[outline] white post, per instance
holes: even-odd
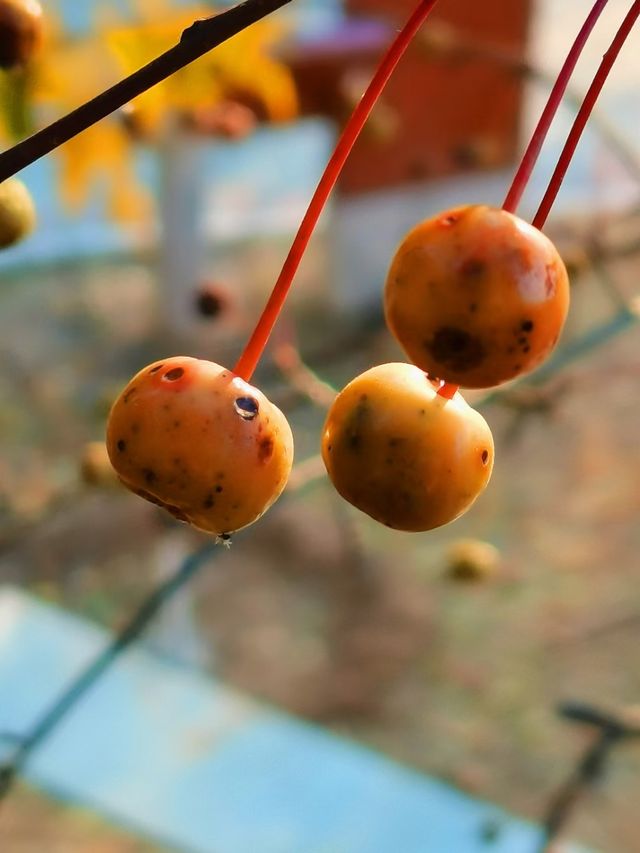
[[[204,232],[204,211],[206,188],[204,179],[206,146],[211,144],[175,130],[167,135],[159,150],[161,167],[160,227],[158,254],[158,268],[160,317],[167,330],[176,336],[184,336],[193,331],[197,318],[194,306],[195,295],[205,265],[206,247],[206,236]]]

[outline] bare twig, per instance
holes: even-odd
[[[637,719],[632,716],[599,709],[580,703],[568,703],[560,707],[559,712],[564,718],[577,723],[595,727],[597,734],[580,759],[576,768],[565,783],[551,800],[543,825],[543,835],[539,853],[551,853],[552,845],[560,836],[566,826],[578,802],[603,775],[613,747],[625,740],[640,736],[640,726]]]
[[[128,649],[137,641],[159,613],[198,573],[219,551],[219,546],[210,540],[186,558],[173,575],[153,590],[141,604],[119,633],[85,668],[42,715],[29,733],[22,735],[15,733],[6,734],[0,733],[0,740],[14,745],[13,754],[9,760],[0,765],[0,801],[9,793],[17,777],[34,751],[44,743],[68,714],[120,657]],[[320,457],[312,457],[294,467],[287,489],[287,493],[299,493],[324,476],[324,468]]]
[[[306,397],[314,404],[323,409],[328,409],[333,403],[337,393],[335,389],[321,379],[303,360],[299,350],[293,342],[287,341],[281,341],[273,349],[273,360],[293,388]]]
[[[179,43],[145,66],[60,119],[0,155],[0,182],[5,180],[104,118],[168,77],[274,11],[288,4],[292,0],[248,0],[221,14],[197,21],[183,32]]]
[[[213,542],[209,542],[186,558],[176,572],[150,594],[140,606],[122,630],[74,680],[52,705],[45,711],[29,733],[23,736],[12,734],[10,739],[16,742],[16,747],[10,760],[0,766],[0,800],[6,796],[32,753],[48,739],[61,722],[124,652],[137,641],[162,608],[211,560],[218,549]]]

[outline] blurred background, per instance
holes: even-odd
[[[257,845],[215,825],[203,847],[189,839],[193,798],[207,798],[206,776],[193,788],[194,767],[217,761],[216,745],[229,719],[203,739],[186,708],[175,708],[153,729],[170,683],[207,704],[216,685],[256,704],[233,724],[284,710],[297,738],[296,717],[340,737],[314,742],[313,750],[346,756],[326,771],[348,785],[350,763],[364,760],[357,743],[391,759],[386,785],[401,764],[471,795],[452,810],[493,802],[498,816],[465,846],[444,836],[421,847],[397,840],[376,845],[337,834],[316,849],[338,853],[535,850],[534,831],[511,843],[500,838],[505,811],[537,822],[593,734],[558,717],[559,702],[582,702],[626,712],[640,703],[640,509],[637,393],[640,363],[635,326],[640,242],[640,154],[638,135],[640,59],[631,42],[615,67],[546,228],[570,268],[574,301],[559,352],[539,373],[492,394],[469,394],[495,431],[496,465],[488,491],[464,518],[431,534],[411,535],[386,530],[338,499],[317,461],[319,434],[333,391],[371,365],[402,358],[383,322],[380,295],[389,260],[403,233],[421,219],[456,203],[501,203],[522,150],[586,10],[583,0],[443,0],[392,81],[356,148],[305,260],[256,382],[286,413],[294,428],[297,466],[292,487],[259,523],[238,535],[229,551],[204,552],[202,569],[171,598],[137,642],[132,666],[82,716],[82,702],[35,756],[0,812],[0,845],[11,853],[125,853],[188,849],[216,853],[306,853],[317,848],[277,835]],[[151,360],[182,353],[232,365],[257,319],[340,128],[361,94],[383,49],[414,4],[409,0],[295,0],[290,5],[22,173],[38,209],[39,228],[25,242],[0,254],[0,727],[18,735],[28,730],[75,674],[160,583],[165,582],[206,539],[117,486],[102,445],[109,405],[132,375]],[[33,63],[0,79],[0,130],[5,148],[170,47],[192,20],[225,4],[171,0],[61,0],[45,3],[46,39]],[[614,752],[606,777],[576,812],[570,835],[603,853],[637,852],[639,749],[630,741]],[[522,205],[524,217],[535,211],[584,92],[629,3],[611,0],[582,58]],[[160,776],[176,812],[160,811],[150,792]],[[272,801],[266,782],[253,803],[267,825]],[[121,743],[126,765],[105,775],[104,764]],[[242,789],[241,755],[228,776]]]

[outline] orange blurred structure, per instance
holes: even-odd
[[[359,140],[340,180],[341,191],[349,195],[470,170],[503,166],[514,158],[517,145],[523,81],[511,63],[499,62],[501,56],[524,56],[532,0],[487,0],[481,4],[470,0],[452,0],[436,10],[422,35],[395,72],[381,104],[372,117],[367,130]],[[365,87],[376,63],[400,22],[409,15],[415,0],[346,0],[347,11],[351,13],[339,34],[294,48],[285,59],[291,68],[299,90],[303,114],[326,114],[339,122],[345,121]]]

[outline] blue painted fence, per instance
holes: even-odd
[[[138,648],[123,657],[32,758],[26,773],[30,782],[61,797],[86,806],[174,850],[195,853],[488,853],[535,853],[538,834],[536,828],[361,747],[268,708],[200,674],[178,668]],[[11,588],[0,591],[0,731],[24,732],[109,639],[101,629]],[[495,820],[501,829],[495,843],[483,841],[483,829]]]

